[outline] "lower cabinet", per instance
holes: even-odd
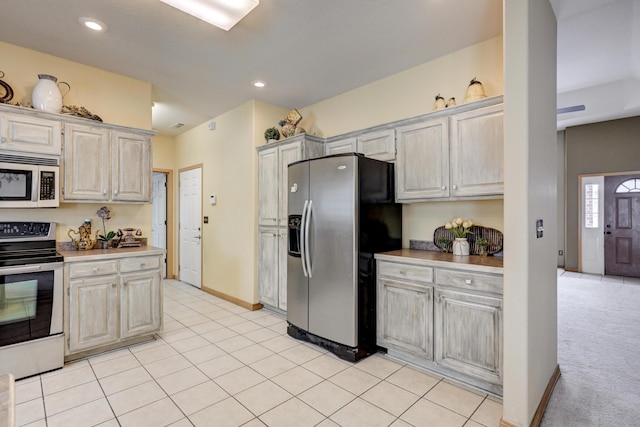
[[[378,286],[379,295],[377,339],[378,345],[388,348],[393,348],[427,360],[433,360],[433,287],[418,285],[400,281],[380,278]]]
[[[502,299],[449,290],[437,290],[435,302],[436,335],[435,348],[435,360],[439,365],[449,368],[494,384],[502,384]]]
[[[377,344],[386,349],[391,355],[499,395],[502,391],[502,273],[473,271],[471,264],[460,265],[441,261],[430,264],[426,261],[415,262],[389,261],[389,257],[382,260],[378,258],[377,301]]]
[[[67,295],[65,302],[65,332],[67,337],[66,356],[89,353],[110,349],[129,344],[137,338],[145,337],[159,331],[162,325],[162,288],[161,255],[130,256],[117,259],[103,259],[109,255],[104,255],[98,260],[65,262],[65,284]]]
[[[287,307],[287,227],[274,227],[272,228],[261,228],[259,231],[259,255],[258,259],[259,271],[259,298],[260,302],[274,308],[286,311]]]

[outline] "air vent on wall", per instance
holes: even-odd
[[[573,112],[582,111],[586,109],[585,105],[575,105],[573,106],[565,107],[557,109],[557,114],[560,114]]]
[[[178,122],[170,126],[170,128],[176,129],[180,128],[184,126],[184,123]]]

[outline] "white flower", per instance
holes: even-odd
[[[460,217],[459,217],[454,220],[454,221],[457,226],[459,226],[463,223],[463,219]]]
[[[445,229],[449,230],[453,228],[453,225],[449,222],[448,221],[445,225]]]
[[[469,228],[473,225],[472,221],[466,220],[464,222],[463,220],[462,227],[465,228]]]

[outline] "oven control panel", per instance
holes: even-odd
[[[15,238],[23,238],[27,239],[30,237],[45,237],[49,236],[52,227],[52,223],[46,222],[0,222],[0,239]]]

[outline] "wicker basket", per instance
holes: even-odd
[[[471,233],[466,236],[470,247],[470,255],[477,255],[481,254],[481,248],[476,242],[477,239],[481,237],[485,239],[490,243],[486,250],[487,254],[491,255],[503,250],[503,234],[498,230],[491,228],[473,225],[470,229]],[[441,226],[434,231],[433,244],[443,251],[451,252],[452,243],[455,238],[454,234],[443,226]]]

